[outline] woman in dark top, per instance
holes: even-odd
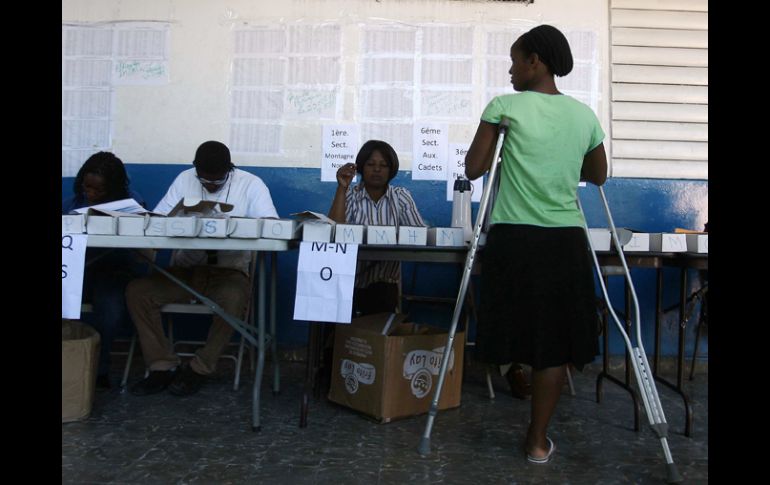
[[[139,263],[129,249],[87,248],[83,287],[83,300],[93,304],[93,314],[83,314],[83,320],[90,324],[100,333],[101,341],[96,383],[98,388],[109,388],[110,349],[117,329],[129,319],[124,294],[126,285],[134,278],[146,272],[146,265]],[[129,180],[122,161],[110,152],[98,152],[87,159],[77,174],[73,187],[74,195],[62,201],[62,215],[77,209],[128,198],[132,198],[141,205],[146,206],[143,198],[129,188]],[[125,328],[133,327],[128,323]]]

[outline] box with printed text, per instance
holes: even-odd
[[[405,314],[382,313],[354,319],[350,325],[337,325],[335,332],[334,352],[329,400],[361,412],[383,423],[428,412],[437,382],[448,334],[446,330],[425,325],[404,322]],[[464,332],[456,332],[438,407],[442,410],[460,406],[464,349]]]

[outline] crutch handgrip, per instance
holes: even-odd
[[[504,116],[503,116],[498,126],[498,135],[502,133],[506,133],[510,125],[510,119]]]

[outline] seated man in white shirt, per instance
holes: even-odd
[[[214,372],[218,359],[231,338],[234,328],[218,316],[214,316],[206,343],[189,362],[182,366],[179,356],[174,353],[162,329],[160,307],[165,304],[187,302],[191,299],[188,292],[161,274],[133,280],[126,289],[126,299],[129,312],[136,327],[149,376],[130,387],[133,395],[146,395],[160,392],[167,388],[174,395],[188,395],[197,392],[204,382],[206,376]],[[231,204],[235,207],[227,214],[237,217],[278,217],[267,187],[259,177],[236,168],[231,162],[229,149],[221,142],[207,141],[199,146],[195,154],[194,167],[179,174],[155,209],[155,213],[166,214],[185,196]],[[248,298],[248,267],[250,255],[248,251],[227,251],[175,250],[172,255],[169,272],[222,307],[225,312],[240,319],[244,319]]]

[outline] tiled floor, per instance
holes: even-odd
[[[574,484],[665,483],[666,471],[662,448],[643,416],[641,431],[633,432],[633,412],[629,395],[607,382],[602,403],[595,403],[595,383],[600,367],[594,364],[573,377],[577,395],[570,396],[566,387],[552,423],[551,435],[558,449],[549,465],[527,464],[521,446],[528,420],[529,402],[512,399],[502,378],[495,377],[496,400],[488,399],[481,366],[467,361],[460,408],[439,412],[432,433],[432,454],[422,458],[416,450],[427,419],[424,415],[380,425],[327,400],[311,401],[308,428],[298,428],[305,364],[287,361],[281,365],[282,392],[274,397],[270,390],[269,358],[263,382],[262,431],[257,433],[251,431],[251,377],[247,376],[239,391],[232,391],[232,365],[224,363],[207,385],[196,395],[180,398],[167,393],[140,398],[116,389],[97,393],[90,419],[62,425],[62,483],[118,483],[165,484],[182,483],[341,484],[468,484],[563,483]],[[686,483],[708,483],[708,374],[704,371],[686,386],[694,408],[693,437],[684,437],[684,407],[681,399],[662,385],[657,386],[670,427],[669,443],[676,464]],[[138,363],[132,371],[132,382],[140,378],[143,371]],[[114,362],[114,381],[119,381],[121,361]]]

